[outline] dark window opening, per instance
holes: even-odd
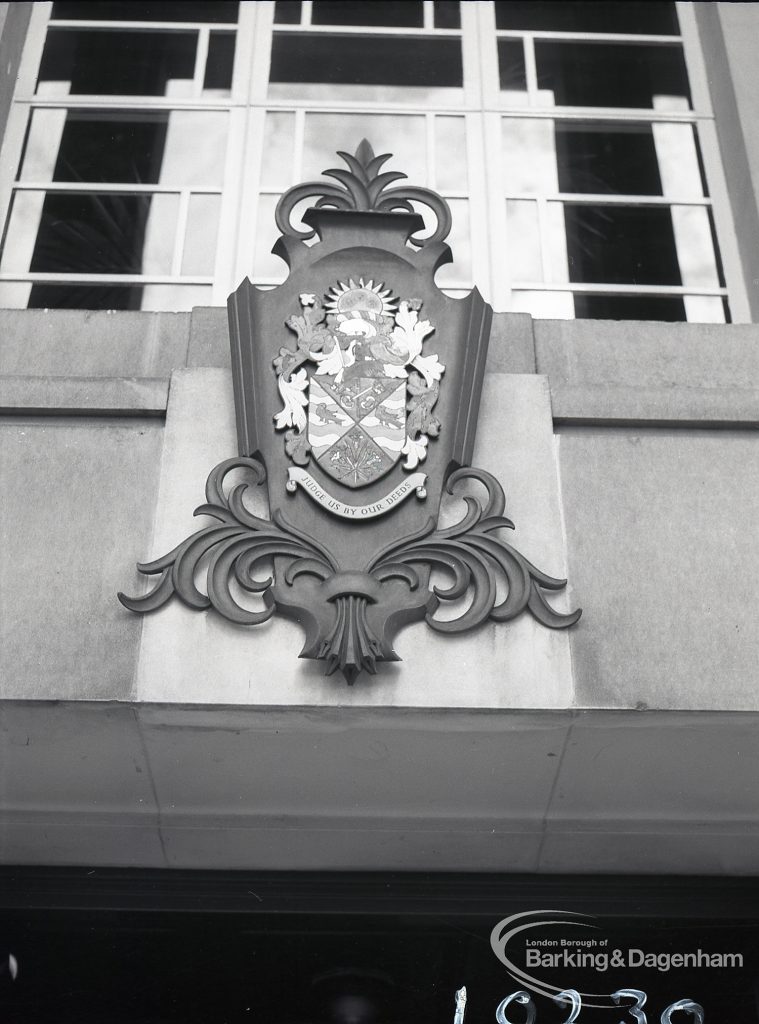
[[[655,1],[629,2],[625,0],[591,0],[587,2],[574,2],[566,0],[496,0],[495,7],[497,28],[507,30],[562,31],[570,32],[599,33],[652,34],[656,35],[679,34],[675,3]]]
[[[225,32],[210,32],[208,52],[203,87],[210,90],[231,90],[236,40],[234,34]]]
[[[150,184],[159,182],[164,152],[169,116],[168,112],[123,114],[106,112],[68,111],[61,139],[53,175],[55,182],[93,182]]]
[[[719,283],[720,287],[725,287],[726,283],[724,273],[724,268],[722,259],[717,240],[716,227],[714,221],[713,209],[709,208],[708,211],[709,224],[713,250],[717,269]],[[730,322],[728,319],[726,322]]]
[[[537,40],[535,46],[539,88],[553,91],[556,105],[631,108],[652,108],[655,96],[684,97],[691,103],[684,57],[679,47],[636,44],[602,44],[589,42],[571,43]]]
[[[52,18],[64,20],[171,21],[190,22],[237,23],[239,3],[231,0],[184,0],[180,3],[175,0],[152,0],[146,3],[129,0],[107,0],[83,0],[83,2],[57,2],[53,3]]]
[[[380,26],[419,28],[423,27],[423,5],[421,0],[364,0],[360,3],[355,3],[344,0],[313,0],[311,23],[318,25]]]
[[[165,96],[169,80],[193,80],[197,35],[193,32],[155,32],[112,30],[53,30],[48,31],[40,69],[38,82],[70,82],[72,94],[137,95]]]
[[[270,81],[274,83],[314,83],[437,87],[461,87],[463,79],[460,41],[455,38],[412,39],[392,37],[351,36],[337,39],[333,36],[294,33],[273,36]]]
[[[648,124],[622,125],[598,125],[583,123],[561,123],[556,126],[556,146],[560,191],[576,193],[601,193],[635,195],[662,195],[662,188],[652,126]]]
[[[521,40],[514,40],[498,39],[499,77],[500,89],[526,91],[526,74],[524,50]]]
[[[677,296],[625,295],[596,294],[598,295],[574,295],[575,318],[579,319],[642,320],[678,322],[686,321],[684,300]]]
[[[45,198],[39,228],[30,267],[30,272],[78,274],[140,274],[142,267],[142,255],[146,224],[152,197],[148,195],[102,194],[64,194],[50,193]]]
[[[456,0],[435,0],[434,5],[434,28],[457,29],[461,27],[460,3]]]
[[[564,206],[570,281],[575,282],[651,285],[681,285],[671,214],[668,208],[648,207],[590,206],[569,203]]]
[[[143,287],[136,285],[98,285],[92,284],[74,285],[68,284],[33,284],[27,308],[34,309],[77,309],[100,310],[141,310]]]
[[[301,20],[301,0],[276,0],[274,16],[274,22],[277,24],[299,24]]]

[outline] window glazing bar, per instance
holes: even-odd
[[[610,42],[614,43],[678,45],[682,45],[682,35],[670,35],[614,33],[595,33],[567,32],[544,30],[496,30],[496,38],[552,40],[557,41],[592,43],[603,43]]]
[[[278,34],[322,34],[332,36],[369,36],[373,38],[380,36],[401,36],[405,38],[424,37],[461,37],[461,29],[405,27],[400,28],[391,26],[311,25],[307,27],[303,25],[293,24],[275,24],[272,31]]]
[[[50,20],[49,25],[50,30],[107,30],[153,32],[196,32],[203,29],[229,33],[235,33],[238,27],[237,23],[225,22],[184,22],[174,21],[166,22],[133,20],[125,21],[89,19],[75,20]]]
[[[615,294],[622,295],[685,296],[693,295],[721,297],[728,297],[728,288],[666,285],[648,285],[582,282],[559,283],[534,282],[514,280],[511,287],[515,290],[557,292],[568,292],[582,294]]]
[[[60,192],[75,194],[104,193],[111,193],[181,194],[185,191],[189,194],[221,195],[224,187],[217,185],[193,185],[189,187],[164,183],[149,184],[124,182],[123,183],[49,181],[45,182],[20,181],[13,184],[14,191],[37,191]]]
[[[643,195],[633,195],[614,193],[558,193],[548,194],[542,193],[510,192],[503,195],[508,200],[536,201],[540,199],[547,202],[568,203],[576,205],[656,206],[711,206],[711,200],[707,197],[694,197],[680,198],[673,196]]]
[[[88,284],[128,284],[132,285],[149,284],[189,285],[213,285],[213,276],[186,276],[126,274],[114,274],[33,272],[19,273],[2,272],[0,276],[1,282],[64,283],[73,285]]]

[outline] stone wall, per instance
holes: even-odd
[[[1,311],[0,387],[5,551],[1,691],[4,698],[128,700],[240,704],[326,704],[554,708],[758,709],[752,670],[759,659],[759,640],[753,623],[752,582],[759,568],[754,528],[759,512],[759,345],[759,327],[532,321],[522,314],[496,316],[474,462],[495,473],[505,487],[516,547],[547,572],[570,577],[564,607],[583,605],[584,619],[569,633],[547,631],[527,617],[457,639],[440,637],[419,624],[400,633],[397,648],[404,661],[349,689],[336,677],[324,679],[319,665],[298,660],[300,630],[279,619],[259,629],[238,629],[212,615],[172,605],[142,621],[116,604],[116,591],[138,592],[141,583],[133,564],[164,553],[195,528],[191,512],[203,499],[204,478],[215,463],[236,453],[225,310],[200,309],[190,314]]]

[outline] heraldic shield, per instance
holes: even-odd
[[[380,171],[390,155],[376,156],[365,140],[353,155],[340,153],[348,168],[325,170],[326,180],[294,186],[280,200],[275,217],[281,236],[273,250],[289,265],[289,278],[277,288],[262,291],[246,280],[229,299],[231,349],[239,453],[213,469],[206,484],[206,502],[195,511],[214,520],[163,557],[138,568],[160,579],[144,597],[118,597],[130,610],[154,611],[175,595],[194,609],[210,608],[239,625],[256,625],[278,612],[299,622],[306,635],[301,657],[323,660],[328,675],[339,669],[349,683],[384,662],[400,660],[393,647],[394,636],[404,624],[421,619],[440,632],[456,634],[490,621],[505,622],[526,611],[549,628],[565,628],[578,620],[580,611],[563,614],[551,608],[544,593],[566,586],[529,563],[501,534],[514,526],[504,515],[505,497],[497,480],[471,463],[492,312],[475,288],[464,300],[447,297],[434,283],[435,270],[452,258],[445,239],[451,227],[450,210],[439,194],[416,186],[389,187],[405,174]],[[254,484],[267,484],[270,518],[255,515],[244,501],[248,483],[229,484],[233,471],[247,473]],[[463,496],[463,516],[454,526],[438,527],[438,510],[444,492]],[[429,587],[432,569],[446,575],[448,584]],[[435,223],[430,231],[416,209],[425,205]],[[293,212],[309,199],[315,200],[296,225]],[[240,591],[259,596],[257,609],[239,598]],[[437,617],[441,605],[451,605],[458,614]],[[205,594],[195,582],[204,568],[207,582]]]

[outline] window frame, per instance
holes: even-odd
[[[384,113],[424,116],[429,155],[436,116],[461,117],[464,123],[469,180],[467,190],[441,190],[448,199],[466,199],[469,205],[472,273],[446,278],[445,289],[460,294],[476,283],[497,310],[513,309],[512,292],[520,290],[577,294],[700,295],[726,298],[733,322],[750,322],[749,305],[692,3],[677,2],[680,35],[593,34],[598,42],[682,45],[692,96],[692,111],[530,105],[538,90],[534,48],[536,39],[588,40],[588,33],[496,29],[494,8],[490,2],[461,3],[461,29],[434,28],[432,0],[424,0],[423,28],[373,27],[368,31],[386,36],[461,37],[463,86],[461,103],[426,104],[342,99],[339,103],[326,98],[280,99],[269,96],[268,85],[273,33],[310,33],[344,36],[368,34],[364,26],[311,25],[311,1],[304,0],[301,24],[274,23],[274,0],[240,4],[239,23],[161,22],[99,22],[112,28],[199,32],[194,79],[197,87],[211,31],[235,31],[237,40],[231,95],[225,99],[116,96],[39,97],[33,93],[53,3],[35,3],[0,158],[0,206],[5,212],[5,231],[13,192],[40,188],[50,192],[121,191],[180,194],[180,214],[170,275],[76,275],[76,282],[197,285],[211,288],[211,304],[220,305],[245,275],[264,286],[273,286],[286,275],[254,275],[254,240],[265,227],[259,223],[259,196],[279,194],[261,183],[267,111],[294,113],[295,141],[289,186],[301,180],[306,114]],[[543,252],[548,203],[599,203],[621,205],[699,206],[711,209],[725,286],[716,288],[655,285],[613,285],[589,282],[519,282],[503,272],[508,241],[506,198],[537,200]],[[105,110],[225,110],[229,118],[226,165],[221,186],[208,187],[159,185],[127,186],[118,184],[21,182],[15,180],[28,119],[34,108]],[[692,124],[697,134],[709,195],[702,198],[571,193],[506,197],[501,180],[501,124],[503,117],[610,123]],[[180,275],[189,196],[194,193],[221,195],[216,265],[213,275]],[[528,100],[524,106],[506,101],[499,88],[497,43],[500,38],[523,39]],[[10,273],[0,272],[0,283],[33,281],[75,284],[72,274]],[[86,28],[96,22],[59,20],[55,27]],[[434,159],[428,156],[426,185],[435,187]],[[345,139],[347,148],[359,140]]]

